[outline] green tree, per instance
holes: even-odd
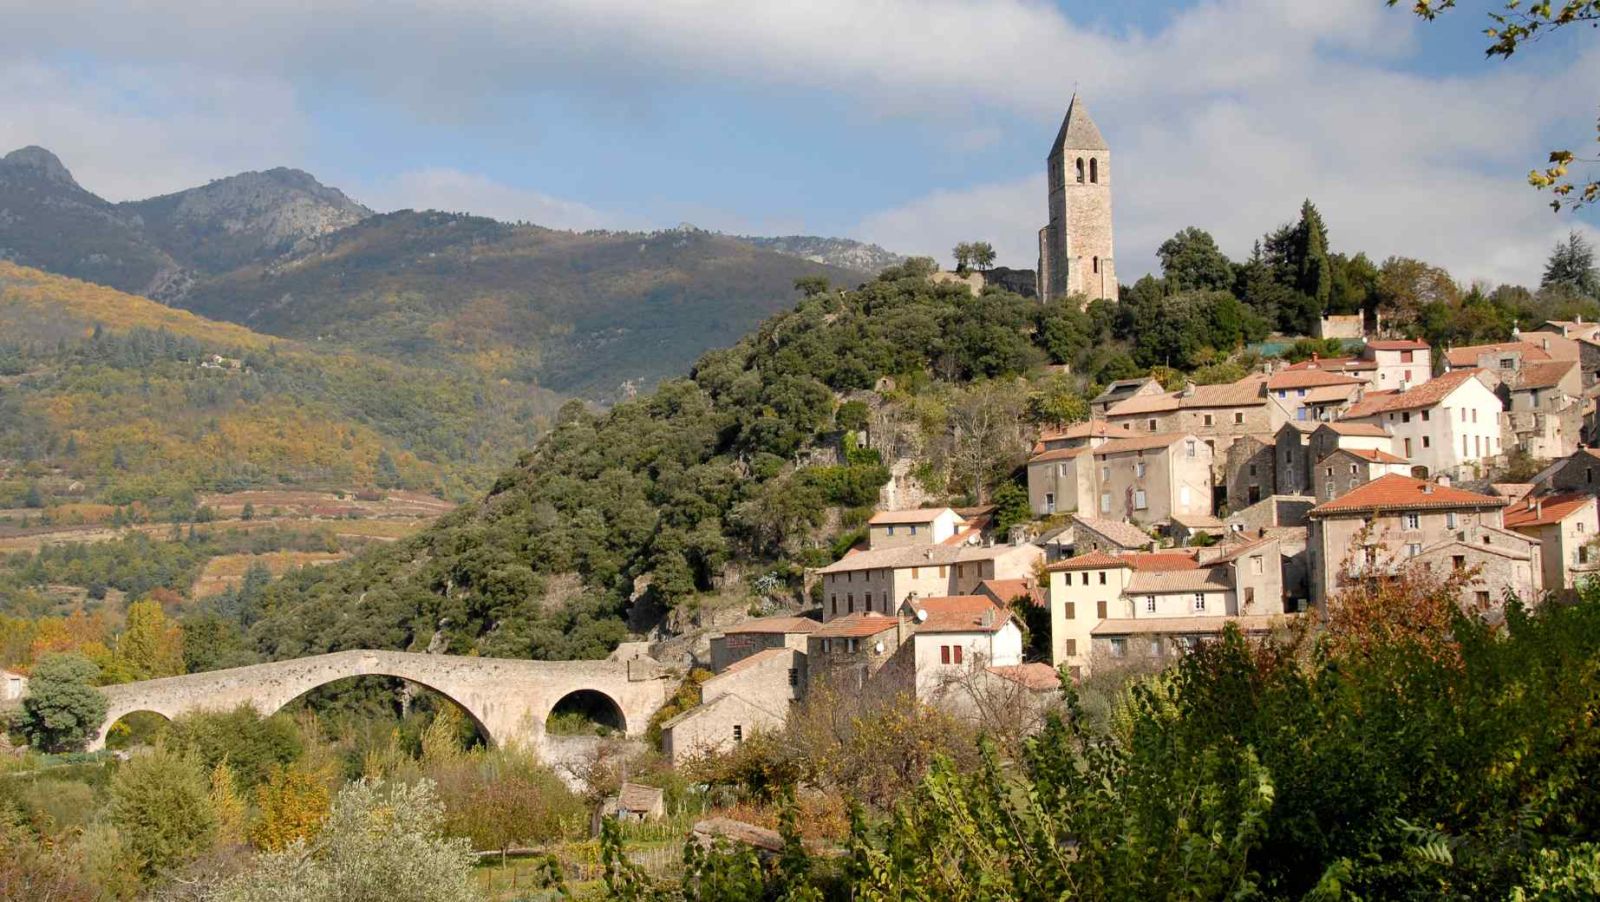
[[[971,261],[973,266],[981,272],[987,272],[993,268],[997,255],[992,245],[984,241],[970,243]]]
[[[249,871],[227,881],[215,896],[222,902],[434,902],[477,902],[481,897],[472,873],[475,860],[467,840],[443,835],[444,812],[431,781],[424,780],[414,784],[360,782],[349,784],[339,793],[324,827],[314,840],[259,857]]]
[[[796,291],[806,298],[813,298],[827,293],[830,288],[830,283],[827,277],[819,275],[796,277],[793,284]]]
[[[1300,220],[1295,229],[1296,252],[1295,261],[1297,267],[1296,288],[1314,301],[1318,315],[1326,310],[1331,296],[1333,281],[1326,228],[1316,208],[1308,198],[1302,205]]]
[[[211,805],[209,779],[197,761],[159,745],[147,753],[134,757],[120,766],[112,780],[110,791],[110,817],[129,846],[142,874],[149,878],[201,855],[210,848],[216,833],[216,816]]]
[[[23,506],[32,509],[42,509],[45,505],[44,499],[39,486],[37,482],[30,482],[26,490],[23,501]]]
[[[1158,249],[1164,279],[1176,290],[1230,290],[1234,280],[1233,265],[1217,246],[1209,232],[1195,227],[1187,227],[1162,243]]]
[[[30,677],[27,694],[23,700],[19,728],[31,744],[47,752],[79,750],[102,726],[108,707],[107,699],[93,685],[99,674],[99,668],[86,657],[75,653],[49,654],[36,664]]]
[[[247,501],[242,507],[240,515],[241,519],[247,521],[253,520],[255,516],[255,511],[253,503]]]
[[[966,274],[969,270],[974,258],[974,249],[972,243],[963,242],[956,245],[952,252],[955,262],[955,272],[959,274]]]
[[[1594,247],[1578,232],[1573,229],[1564,241],[1558,243],[1549,257],[1541,282],[1541,287],[1547,289],[1564,289],[1592,298],[1600,299],[1600,268],[1596,268]]]

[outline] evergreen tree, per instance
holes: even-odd
[[[1195,227],[1187,227],[1163,243],[1158,249],[1163,275],[1173,290],[1231,290],[1234,279],[1233,265],[1220,250],[1209,232]]]
[[[1564,289],[1593,298],[1600,298],[1600,269],[1596,269],[1594,247],[1574,229],[1564,241],[1559,242],[1549,256],[1540,287],[1548,289]]]
[[[147,599],[130,604],[127,614],[127,626],[117,642],[116,657],[122,668],[135,679],[147,679],[184,673],[183,638],[181,628],[166,616],[159,602]]]
[[[99,668],[84,656],[74,653],[48,655],[33,668],[18,727],[30,743],[46,752],[78,750],[98,730],[107,711],[107,700],[93,685],[99,674]]]
[[[133,758],[119,767],[111,785],[111,819],[129,843],[140,871],[151,877],[206,852],[214,841],[217,824],[212,806],[209,780],[197,761],[157,745],[153,751]]]
[[[1300,220],[1295,229],[1296,249],[1296,287],[1315,302],[1318,315],[1326,310],[1330,298],[1333,281],[1328,249],[1326,229],[1320,214],[1308,198],[1302,205]]]

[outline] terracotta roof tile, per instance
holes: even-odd
[[[1575,360],[1561,360],[1526,364],[1508,380],[1513,390],[1530,390],[1556,387],[1579,363]]]
[[[1091,450],[1087,445],[1070,448],[1056,449],[1044,451],[1028,459],[1028,464],[1039,464],[1074,459]]]
[[[1122,556],[1134,570],[1141,572],[1158,572],[1180,570],[1191,570],[1198,567],[1198,549],[1185,549],[1155,552],[1131,553]]]
[[[985,595],[910,598],[905,604],[917,618],[914,629],[917,633],[998,632],[1009,619],[1009,615]],[[925,619],[919,616],[926,611]]]
[[[1537,344],[1525,341],[1515,341],[1459,347],[1449,350],[1446,355],[1447,361],[1452,368],[1475,367],[1480,356],[1486,353],[1503,353],[1521,351],[1524,362],[1551,360],[1551,355]]]
[[[1355,419],[1392,411],[1414,410],[1432,407],[1442,402],[1454,391],[1483,372],[1478,368],[1452,370],[1406,391],[1394,393],[1369,393],[1363,401],[1351,408],[1344,416],[1348,419]]]
[[[1024,599],[1036,606],[1043,606],[1047,604],[1044,592],[1030,579],[988,579],[980,582],[977,587],[978,594],[987,594],[998,600],[1003,607],[1019,599]]]
[[[813,631],[821,625],[819,621],[808,617],[787,617],[780,616],[746,620],[724,630],[724,634],[769,634],[808,633]]]
[[[856,551],[814,572],[824,574],[886,568],[899,568],[941,566],[998,559],[1026,547],[1001,544],[990,546],[942,543],[934,545],[912,545]],[[954,538],[970,537],[971,533],[963,533]]]
[[[1528,498],[1514,502],[1505,508],[1504,523],[1508,529],[1542,526],[1558,523],[1579,512],[1593,509],[1595,496],[1584,494],[1563,494],[1537,498]]]
[[[1285,369],[1268,378],[1267,387],[1269,391],[1286,390],[1326,386],[1357,386],[1366,385],[1365,380],[1335,372],[1318,369],[1295,370]]]
[[[1402,340],[1375,340],[1366,342],[1366,347],[1376,350],[1418,350],[1429,349],[1430,345],[1426,341],[1418,339],[1406,339]]]
[[[727,675],[743,672],[780,658],[786,658],[796,654],[795,650],[787,647],[775,647],[766,649],[738,660],[727,666],[721,671],[705,682],[709,683]]]
[[[1376,424],[1351,422],[1336,422],[1322,424],[1320,428],[1326,428],[1338,435],[1347,436],[1388,437],[1389,433],[1380,425]]]
[[[1107,417],[1116,417],[1173,411],[1179,408],[1178,399],[1168,394],[1129,397],[1106,410]]]
[[[821,639],[870,637],[895,627],[898,619],[875,612],[856,612],[838,617],[825,623],[821,627],[810,634],[810,638]]]
[[[1229,591],[1234,587],[1226,569],[1222,567],[1196,567],[1192,563],[1188,569],[1159,570],[1155,571],[1138,570],[1131,577],[1125,591],[1126,595],[1155,594],[1181,592],[1200,592]]]
[[[868,521],[869,525],[875,525],[932,522],[950,508],[927,508],[893,511],[881,511],[874,514]]]
[[[1345,448],[1333,453],[1344,453],[1356,456],[1374,463],[1401,464],[1410,463],[1407,459],[1382,450]]]
[[[1132,568],[1131,564],[1122,557],[1100,552],[1093,552],[1074,556],[1047,566],[1046,571],[1070,571],[1117,568]]]
[[[1220,634],[1229,622],[1237,625],[1242,631],[1248,633],[1258,633],[1267,632],[1293,622],[1296,615],[1247,615],[1230,617],[1226,616],[1125,618],[1103,620],[1091,630],[1091,635],[1170,634]]]
[[[1503,506],[1503,499],[1396,474],[1389,474],[1367,483],[1339,497],[1314,508],[1307,515],[1313,517],[1346,512],[1464,508],[1497,508]]]
[[[1107,436],[1111,434],[1111,426],[1106,420],[1098,418],[1073,424],[1063,428],[1044,431],[1040,437],[1040,441],[1052,441]]]

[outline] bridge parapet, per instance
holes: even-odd
[[[351,650],[296,659],[103,687],[109,706],[107,717],[90,748],[103,747],[107,730],[121,717],[137,711],[151,711],[170,718],[197,711],[226,711],[248,703],[267,716],[316,687],[355,676],[392,676],[433,689],[460,705],[480,726],[489,740],[497,745],[528,744],[542,751],[546,743],[544,726],[551,710],[566,696],[584,690],[601,693],[615,704],[629,736],[639,736],[673,689],[656,662],[544,661],[422,654],[382,650]]]

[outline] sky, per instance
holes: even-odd
[[[298,166],[375,209],[435,208],[568,228],[656,229],[686,223],[731,233],[842,235],[945,260],[958,240],[990,240],[1004,265],[1033,268],[1045,212],[1044,159],[1075,89],[1110,143],[1118,274],[1126,283],[1156,268],[1159,243],[1187,225],[1208,229],[1228,254],[1243,258],[1260,235],[1292,219],[1306,197],[1321,208],[1334,250],[1413,256],[1448,267],[1459,280],[1536,283],[1549,249],[1573,227],[1600,239],[1600,213],[1556,214],[1524,178],[1551,148],[1592,142],[1600,88],[1600,32],[1561,35],[1506,60],[1484,58],[1487,0],[1470,0],[1432,24],[1376,0],[1123,0],[1115,3],[1024,0],[232,0],[228,3],[0,0],[0,152],[33,143],[55,150],[84,186],[114,201],[152,196],[249,169]]]

